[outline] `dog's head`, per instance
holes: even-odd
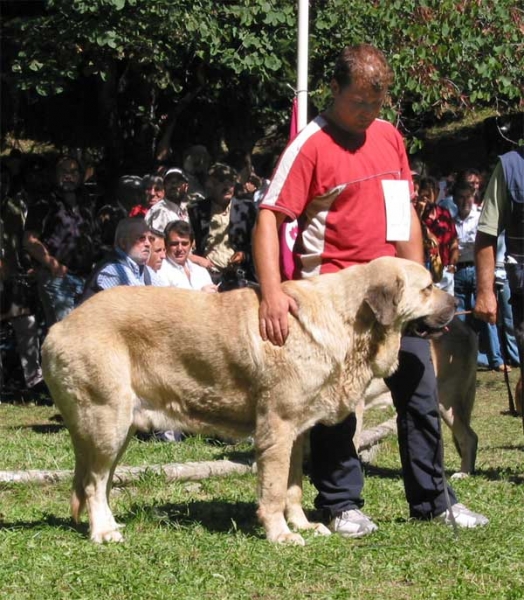
[[[403,331],[408,330],[412,333],[424,336],[439,332],[452,320],[455,310],[455,302],[452,296],[434,286],[429,271],[417,263],[404,259],[389,257],[383,257],[370,262],[368,266],[369,284],[364,296],[364,302],[372,312],[377,322],[384,327],[397,329]]]
[[[428,270],[414,262],[398,258],[384,257],[370,262],[367,266],[367,285],[360,311],[367,315],[368,328],[371,320],[371,326],[368,330],[372,337],[370,363],[374,377],[386,377],[392,374],[397,368],[401,334],[408,330],[412,333],[423,336],[442,330],[453,319],[455,303],[453,297],[434,286]]]

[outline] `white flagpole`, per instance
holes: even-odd
[[[308,40],[309,18],[309,0],[298,0],[298,54],[297,77],[297,130],[300,131],[307,125],[308,89]]]

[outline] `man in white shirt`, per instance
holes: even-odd
[[[190,224],[181,220],[177,220],[168,224],[165,230],[166,248],[166,258],[163,262],[159,272],[163,279],[167,281],[169,285],[185,289],[201,290],[208,292],[217,292],[217,287],[212,282],[211,277],[207,269],[196,264],[190,260],[190,253],[194,238]]]
[[[164,186],[164,199],[158,202],[148,210],[145,216],[145,221],[149,224],[150,228],[159,232],[165,232],[166,225],[172,221],[177,220],[189,221],[188,213],[186,209],[188,198],[188,177],[182,169],[178,168],[170,168],[166,173],[163,180]]]

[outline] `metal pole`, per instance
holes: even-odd
[[[309,0],[298,0],[298,54],[297,77],[297,125],[298,131],[302,130],[306,125],[308,121],[308,40],[309,18]]]

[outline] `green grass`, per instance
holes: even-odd
[[[112,505],[117,519],[126,524],[124,544],[97,546],[86,540],[86,524],[74,528],[69,517],[69,482],[46,485],[3,484],[0,488],[0,596],[11,599],[201,599],[296,599],[301,598],[359,600],[495,599],[520,600],[524,597],[524,572],[521,567],[524,550],[524,437],[520,420],[506,415],[507,398],[502,375],[480,371],[473,425],[480,437],[477,476],[453,483],[461,501],[491,518],[488,528],[460,531],[457,538],[451,529],[432,523],[415,523],[408,521],[395,438],[389,438],[376,453],[373,464],[366,467],[366,510],[380,526],[377,533],[361,540],[306,536],[306,548],[275,546],[266,541],[255,517],[255,479],[251,475],[214,478],[199,482],[167,482],[160,476],[145,474],[138,483],[113,490]],[[67,434],[53,418],[53,408],[1,405],[0,410],[2,445],[1,469],[71,469],[72,455]],[[133,441],[122,463],[136,465],[230,458],[249,451],[249,445],[215,445],[199,437],[177,444]],[[445,430],[446,463],[450,473],[458,468],[459,460]],[[311,512],[315,490],[305,483],[305,507]],[[378,411],[367,418],[371,422],[390,416],[388,411]]]

